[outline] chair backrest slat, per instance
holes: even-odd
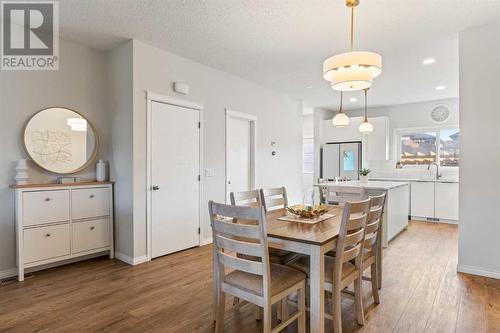
[[[263,275],[263,270],[262,263],[257,261],[248,260],[230,255],[224,252],[219,252],[219,262],[225,266],[230,267],[236,270],[258,275]]]
[[[365,192],[364,188],[360,187],[350,186],[344,186],[328,185],[326,191],[326,201],[329,203],[336,203],[355,202],[360,201],[365,199]]]
[[[238,237],[254,239],[259,239],[260,235],[259,229],[257,225],[245,225],[241,224],[233,223],[233,220],[229,220],[223,221],[216,219],[214,219],[213,223],[213,227],[217,232],[218,234],[229,235],[234,237]]]
[[[236,239],[232,239],[221,235],[217,235],[216,238],[217,246],[226,250],[233,251],[246,255],[258,257],[262,255],[261,249],[259,243],[253,243],[248,240],[250,239],[241,239],[243,238]]]
[[[361,244],[357,244],[356,246],[344,251],[342,262],[343,263],[350,261],[355,258],[358,257],[362,249]]]
[[[278,187],[280,188],[261,189],[260,192],[261,202],[266,212],[269,211],[281,208],[284,208],[288,206],[288,199],[286,189],[285,187]]]
[[[231,204],[233,205],[246,206],[259,207],[261,206],[260,195],[258,190],[251,190],[249,191],[235,192],[231,192],[230,195]]]

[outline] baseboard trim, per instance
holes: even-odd
[[[115,258],[126,263],[130,265],[136,265],[149,261],[146,255],[138,257],[131,257],[127,255],[115,251]]]
[[[3,279],[11,278],[12,277],[17,276],[17,269],[15,268],[10,268],[12,269],[1,270],[0,273],[0,280]]]
[[[200,246],[202,246],[210,244],[214,241],[213,240],[212,238],[206,238],[208,239],[203,239],[201,242]]]
[[[457,265],[457,270],[458,272],[470,274],[480,276],[491,278],[500,279],[500,271],[491,270],[473,266],[465,265]]]

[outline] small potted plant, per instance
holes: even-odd
[[[360,181],[362,183],[367,183],[368,181],[368,176],[371,171],[370,169],[364,168],[359,171]]]

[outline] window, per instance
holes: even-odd
[[[427,165],[434,162],[444,167],[458,167],[459,163],[459,129],[437,129],[439,130],[413,131],[401,131],[399,134],[399,140],[400,162],[404,165]]]
[[[313,138],[304,138],[303,141],[303,173],[308,174],[312,174],[314,171],[314,149]]]

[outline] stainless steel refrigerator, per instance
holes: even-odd
[[[341,178],[346,178],[350,180],[354,180],[359,179],[359,169],[360,171],[362,161],[361,156],[361,142],[355,141],[353,142],[345,142],[327,143],[322,145],[320,151],[320,178],[330,180],[334,180],[336,177]]]

